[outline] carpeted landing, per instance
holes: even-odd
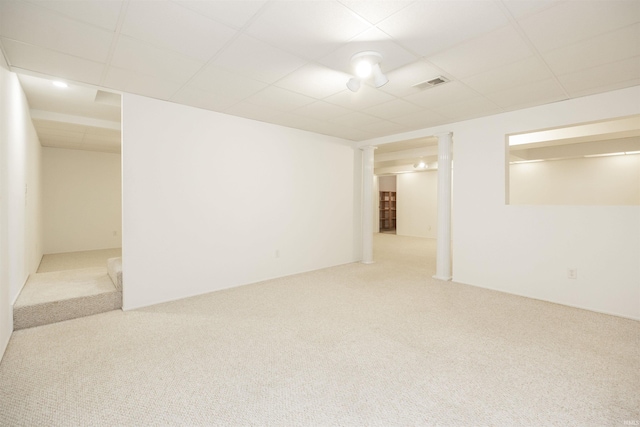
[[[14,332],[0,367],[0,426],[447,426],[634,426],[640,419],[640,322],[433,279],[435,241],[389,235],[376,235],[374,265],[350,264],[268,281],[132,311],[117,311]]]
[[[122,308],[122,290],[117,288],[118,283],[113,281],[108,274],[108,258],[113,255],[117,256],[121,253],[120,249],[102,250],[48,255],[44,256],[37,273],[30,275],[14,306],[14,330],[29,328],[92,315]]]

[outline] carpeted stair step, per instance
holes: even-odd
[[[116,289],[104,267],[94,267],[84,269],[32,274],[25,285],[14,307],[14,330],[28,328],[101,313],[122,308],[122,291]]]

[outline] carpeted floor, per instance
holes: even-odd
[[[640,418],[640,322],[633,321],[453,283],[433,280],[435,241],[390,235],[376,235],[375,265],[351,264],[237,288],[130,312],[118,311],[15,332],[0,366],[0,426],[431,426],[568,426],[633,426]]]
[[[87,251],[52,254],[48,254],[44,255],[38,268],[37,273],[41,273],[97,267],[106,268],[106,260],[115,257],[120,257],[122,252],[121,248],[115,248],[113,249],[107,249]]]

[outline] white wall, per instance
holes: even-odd
[[[124,309],[130,309],[300,272],[356,261],[356,231],[361,225],[354,215],[354,205],[360,201],[359,185],[362,173],[354,171],[359,156],[348,141],[133,95],[125,94],[123,98],[123,245]]]
[[[121,247],[121,159],[120,154],[53,148],[42,148],[43,188],[44,253],[60,253]]]
[[[396,181],[396,177],[397,176],[394,175],[390,176],[381,176],[378,178],[379,182],[379,186],[378,191],[390,191],[394,192],[397,191]]]
[[[0,358],[3,354],[13,329],[13,317],[12,306],[19,294],[29,274],[36,270],[42,256],[41,241],[42,229],[40,211],[40,144],[29,115],[29,107],[16,75],[8,71],[6,63],[0,53],[0,290]]]
[[[510,193],[509,204],[576,205],[640,205],[640,154],[610,156],[515,164],[510,165],[509,185]]]
[[[401,174],[397,175],[397,234],[400,235],[429,238],[437,238],[437,171],[426,171]]]
[[[632,115],[640,113],[640,86],[546,105],[363,142],[367,145],[410,139],[448,131],[453,131],[455,167],[455,187],[453,191],[452,222],[455,226],[453,230],[453,280],[460,282],[592,310],[640,319],[640,206],[517,206],[505,204],[506,148],[505,135],[515,133]],[[567,279],[567,268],[578,268],[578,280]]]

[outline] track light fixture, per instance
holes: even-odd
[[[383,58],[380,53],[372,51],[365,51],[354,54],[351,58],[351,64],[355,74],[347,83],[347,88],[353,92],[357,92],[361,85],[362,80],[365,80],[371,78],[374,85],[377,89],[388,82],[388,78],[382,73],[379,63]]]

